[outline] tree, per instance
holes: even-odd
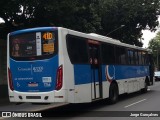
[[[160,64],[159,59],[160,61],[160,32],[158,32],[155,38],[152,39],[149,43],[149,47],[148,48],[152,50],[153,55],[155,64],[156,64],[157,68],[159,68]]]
[[[141,43],[142,37],[142,33],[141,31],[146,28],[151,30],[154,31],[156,26],[158,25],[158,20],[157,22],[158,15],[160,11],[160,1],[158,0],[102,0],[104,8],[104,9],[102,12],[102,26],[104,31],[103,32],[104,35],[117,28],[122,25],[124,25],[126,26],[108,35],[109,36],[120,40],[123,42],[128,43],[134,45],[142,46],[142,41]]]
[[[1,34],[0,38],[6,39],[7,33],[16,30],[27,28],[45,26],[59,26],[68,28],[79,31],[88,33],[92,32],[104,35],[117,28],[122,25],[126,26],[108,35],[110,37],[121,40],[123,42],[135,45],[142,46],[141,39],[142,41],[142,30],[148,28],[151,30],[155,30],[155,27],[158,25],[157,16],[160,12],[160,0],[22,0],[1,0],[0,3],[1,6],[0,11],[0,17],[4,19],[5,23],[0,25],[0,34]]]
[[[59,1],[55,0],[45,0],[45,2],[40,0],[37,2],[39,3],[38,6],[36,1],[36,4],[34,6],[35,10],[33,12],[34,18],[31,25],[34,26],[61,26],[75,30],[83,32],[96,32],[98,28],[99,30],[101,27],[101,21],[100,17],[97,13],[98,9],[97,11],[96,5],[97,1],[95,0],[63,0]],[[39,14],[40,13],[42,14]]]
[[[7,33],[18,29],[30,28],[30,27],[51,26],[60,26],[72,29],[83,32],[95,32],[101,28],[101,21],[100,17],[97,13],[97,2],[98,0],[63,0],[59,1],[55,0],[22,0],[24,1],[18,0],[1,0],[0,4],[3,6],[0,9],[3,12],[0,12],[0,17],[4,19],[5,23],[5,25],[0,25],[3,26],[0,30],[0,33],[3,33],[5,37]],[[13,9],[10,8],[12,7]]]
[[[18,12],[19,14],[20,10],[19,0],[1,0],[0,3],[1,7],[0,8],[0,17],[4,19],[3,20],[6,22],[1,24],[0,25],[0,39],[6,39],[7,35],[7,33],[13,31],[15,28],[13,24],[12,24],[17,17],[18,17]]]

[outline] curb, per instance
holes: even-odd
[[[2,106],[11,105],[12,104],[9,100],[9,98],[5,98],[7,97],[0,99],[0,108]]]

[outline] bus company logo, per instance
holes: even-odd
[[[110,82],[112,82],[113,79],[115,79],[115,66],[111,65],[109,66],[108,64],[105,69],[106,79]]]
[[[18,71],[31,71],[31,68],[26,68],[18,67]]]
[[[41,67],[33,67],[33,71],[36,72],[43,72],[43,66],[39,66]]]

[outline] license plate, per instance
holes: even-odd
[[[38,83],[30,83],[29,82],[28,87],[38,87]]]

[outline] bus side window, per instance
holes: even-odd
[[[136,65],[137,64],[136,61],[136,54],[134,50],[130,49],[127,50],[128,56],[128,63],[131,65]]]
[[[142,52],[142,63],[144,66],[145,63],[144,52]]]
[[[139,60],[138,51],[135,51],[135,64],[138,65],[139,65]]]
[[[67,48],[69,56],[70,59],[72,64],[87,64],[88,62],[88,57],[87,48],[87,44],[85,38],[82,38],[77,36],[67,35]]]
[[[140,65],[142,65],[142,61],[141,58],[142,56],[140,51],[138,51],[139,64]]]
[[[148,65],[149,63],[148,53],[147,52],[143,52],[144,65]]]
[[[102,63],[105,64],[115,64],[115,46],[111,44],[106,44],[104,43],[101,45],[102,49],[101,48],[102,56]]]
[[[123,47],[116,47],[116,63],[119,64],[126,64],[127,63],[126,60],[126,49]]]
[[[127,59],[129,65],[130,63],[131,65],[131,61],[130,50],[127,50],[127,55],[128,61]]]

